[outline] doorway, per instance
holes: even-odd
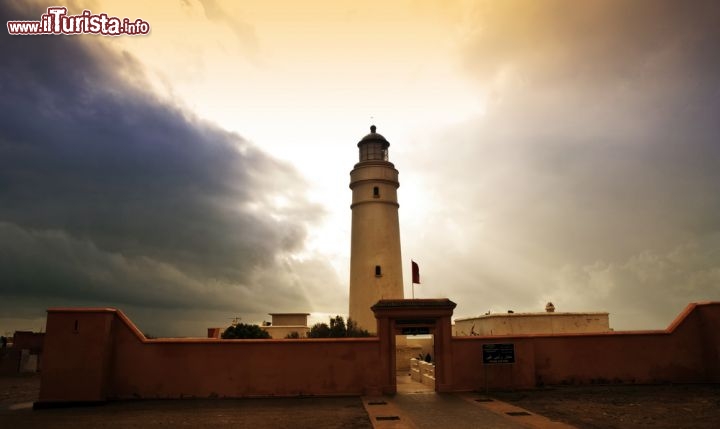
[[[384,394],[396,394],[399,384],[403,389],[427,389],[439,392],[448,391],[452,383],[452,370],[451,317],[456,304],[447,299],[413,299],[411,300],[381,300],[372,307],[378,323],[378,335],[380,342],[381,361],[383,377],[381,389]],[[409,353],[420,353],[425,350],[422,362],[418,359],[418,373],[414,373],[410,363],[413,356]],[[409,380],[401,370],[410,366]],[[431,363],[426,365],[424,357],[429,353]],[[419,383],[410,385],[410,381]],[[419,351],[414,351],[419,346]]]
[[[421,334],[417,335],[395,335],[396,347],[395,361],[396,375],[396,383],[397,393],[426,393],[435,391],[435,365],[433,359],[434,353],[434,336],[431,334]]]

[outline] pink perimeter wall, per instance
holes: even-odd
[[[578,384],[637,383],[720,383],[720,303],[690,304],[665,331],[638,331],[589,334],[504,336],[482,337],[453,337],[453,382],[455,390],[474,390],[488,388],[531,388],[545,385]],[[482,345],[492,343],[514,343],[516,364],[482,364]]]
[[[373,394],[379,392],[379,347],[377,338],[350,339],[256,340],[182,339],[146,339],[121,311],[111,309],[49,309],[48,313],[46,351],[47,364],[42,373],[40,403],[102,401],[110,399],[195,397],[199,398],[269,396],[328,395],[352,395]]]
[[[382,347],[380,338],[273,340],[147,339],[119,310],[102,308],[84,309],[48,309],[39,403],[44,404],[63,402],[93,402],[117,399],[154,398],[203,398],[316,395],[379,395],[390,374],[385,372],[394,353]],[[461,391],[506,388],[533,388],[542,385],[628,383],[720,383],[720,302],[690,304],[666,330],[582,334],[474,337],[452,337],[435,348],[438,355],[436,373],[445,373],[442,391]],[[482,365],[482,344],[511,342],[515,348],[515,364]],[[449,316],[443,319],[449,331]]]

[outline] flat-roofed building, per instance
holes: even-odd
[[[271,319],[271,324],[262,326],[263,329],[270,334],[272,338],[277,339],[285,338],[295,332],[302,338],[307,336],[310,328],[308,326],[307,319],[310,313],[270,313]]]
[[[453,336],[482,336],[505,335],[544,334],[583,333],[596,332],[608,332],[613,330],[609,327],[609,312],[555,312],[552,303],[548,303],[545,312],[516,312],[484,314],[480,316],[454,319]]]

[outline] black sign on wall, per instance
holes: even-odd
[[[515,363],[515,359],[514,344],[510,343],[501,343],[497,344],[482,344],[483,362],[485,364]]]

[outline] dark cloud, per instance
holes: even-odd
[[[439,184],[443,188],[427,191],[439,200],[431,232],[433,246],[421,246],[447,249],[442,258],[452,262],[433,269],[429,274],[442,284],[457,284],[458,315],[484,313],[488,308],[542,311],[545,300],[553,300],[563,310],[606,310],[616,314],[613,322],[619,327],[665,326],[689,300],[720,299],[720,285],[711,274],[720,268],[720,259],[708,257],[679,258],[672,268],[657,269],[650,261],[663,261],[680,249],[693,248],[700,255],[718,255],[718,241],[707,239],[720,231],[720,122],[720,27],[716,26],[720,15],[718,2],[618,1],[558,2],[509,1],[479,3],[474,12],[464,57],[466,70],[483,85],[488,96],[487,114],[439,135],[425,137],[415,153],[430,151],[440,143],[448,150],[428,168],[430,188]],[[601,272],[607,282],[567,280],[581,272],[596,280]],[[692,283],[692,292],[684,293],[676,286],[682,278]],[[657,297],[633,308],[633,304],[647,294]],[[437,259],[426,250],[427,260]]]
[[[310,309],[302,287],[285,279],[289,255],[303,247],[307,224],[318,221],[323,212],[304,198],[304,181],[294,169],[274,159],[235,134],[228,133],[158,98],[143,85],[142,68],[127,54],[119,55],[104,47],[94,36],[80,37],[39,36],[10,36],[3,32],[0,43],[4,60],[0,66],[0,294],[6,302],[40,302],[40,309],[54,302],[86,302],[154,308],[203,308],[257,312]],[[38,18],[42,9],[22,10],[4,2],[0,9],[0,20]]]

